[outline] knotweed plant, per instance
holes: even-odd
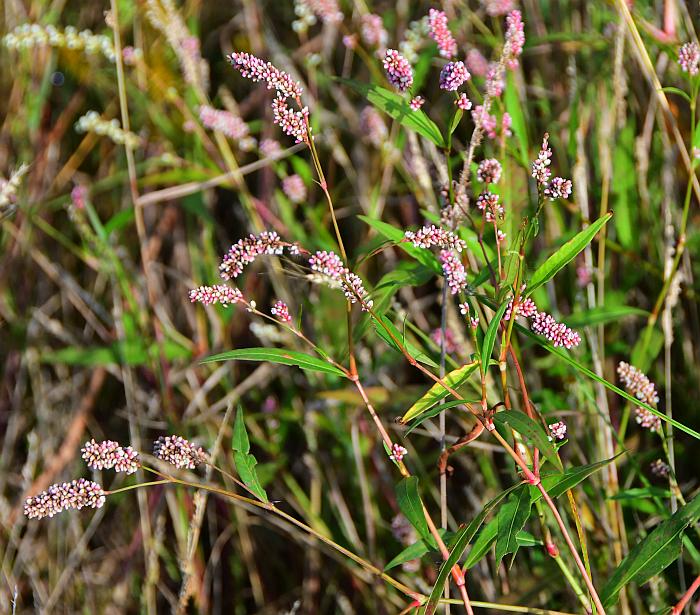
[[[90,438],[80,455],[95,477],[59,482],[25,497],[23,514],[33,520],[106,506],[117,493],[174,486],[217,496],[295,527],[351,563],[354,573],[392,587],[400,595],[401,613],[486,609],[559,614],[561,610],[475,600],[483,592],[470,573],[490,549],[505,592],[510,568],[526,547],[538,549],[561,591],[585,613],[634,613],[642,598],[630,605],[627,584],[644,581],[677,558],[684,540],[691,560],[698,565],[697,549],[684,532],[700,518],[700,499],[685,503],[688,489],[677,479],[668,425],[698,435],[663,412],[665,403],[652,380],[654,327],[667,299],[678,302],[680,267],[696,163],[692,161],[678,244],[669,247],[663,287],[635,353],[616,364],[620,388],[602,376],[609,357],[601,356],[595,326],[609,316],[604,309],[578,314],[582,296],[595,297],[591,245],[595,240],[604,255],[607,206],[593,219],[577,203],[580,176],[566,172],[573,162],[555,132],[538,132],[536,144],[517,103],[527,54],[526,24],[514,1],[483,1],[480,16],[494,21],[494,50],[478,49],[451,20],[452,12],[433,7],[410,23],[400,9],[401,39],[391,35],[388,20],[362,6],[351,19],[336,0],[296,0],[292,25],[310,75],[333,66],[332,46],[343,59],[339,107],[360,94],[362,102],[350,111],[364,148],[383,162],[383,173],[361,220],[371,228],[371,240],[355,252],[348,249],[352,198],[333,188],[339,168],[352,169],[352,155],[331,135],[318,96],[320,79],[303,80],[290,58],[287,66],[242,48],[225,55],[234,91],[224,90],[216,107],[208,98],[209,70],[202,48],[171,0],[147,0],[148,20],[171,46],[189,91],[183,96],[167,90],[187,134],[227,167],[217,178],[198,168],[204,187],[229,186],[237,190],[250,227],[230,238],[218,264],[198,263],[185,301],[201,333],[209,318],[248,327],[262,346],[240,346],[201,358],[205,364],[242,361],[297,367],[325,385],[324,397],[362,408],[350,420],[368,535],[374,536],[377,511],[395,509],[380,525],[392,531],[401,550],[384,569],[373,548],[352,548],[333,540],[320,517],[318,492],[307,499],[291,474],[285,480],[316,518],[307,524],[270,498],[283,458],[262,471],[253,453],[241,404],[230,426],[231,403],[215,446],[203,447],[179,435],[156,436],[149,455],[134,445]],[[632,416],[636,437],[659,445],[637,469],[649,507],[663,521],[635,546],[628,543],[615,465],[625,452],[625,435]],[[139,194],[132,151],[149,145],[124,122],[106,121],[92,110],[78,119],[75,130],[105,136],[126,150],[147,295],[151,299],[149,254],[161,247],[145,242],[143,205],[196,193],[190,183],[164,195]],[[457,506],[451,485],[456,459],[488,453],[510,485],[473,514]],[[74,31],[24,26],[3,39],[10,49],[71,46],[142,68],[143,57]],[[393,401],[376,393],[388,375],[381,365],[372,373],[371,346],[378,343],[420,389],[410,404],[397,392],[402,416],[386,416]],[[75,182],[68,207],[79,235],[95,253],[109,247],[108,230],[95,224],[94,191]],[[700,83],[698,46],[690,41],[679,48],[677,68],[689,79],[692,121]],[[408,190],[395,198],[410,213],[391,223],[381,220],[394,167],[400,160]],[[544,362],[590,386],[575,394],[551,393],[536,370]],[[380,506],[369,497],[360,434],[368,439],[373,468],[391,478],[393,490],[379,489]],[[252,88],[264,119],[253,124],[235,101],[237,88]],[[0,213],[14,203],[23,167],[0,185]],[[244,172],[262,170],[268,199],[248,195]],[[580,443],[595,437],[611,455],[584,464]],[[577,299],[557,302],[552,280],[571,274]],[[581,433],[583,403],[596,408],[600,433]],[[115,252],[109,262],[127,304],[135,303]],[[573,489],[600,471],[605,473],[604,487],[575,497]],[[233,470],[216,460],[221,439],[229,440]],[[260,413],[275,426],[278,401],[270,394]],[[365,82],[346,78],[358,57],[369,74]],[[606,389],[626,401],[619,417],[608,407]],[[590,551],[593,542],[609,542],[610,562]],[[259,159],[240,167],[227,139],[237,144],[236,153]],[[310,213],[314,195],[323,197],[323,217]],[[158,327],[158,356],[164,364],[168,348]],[[218,232],[219,238],[239,226],[234,215]],[[184,582],[180,607],[195,589]],[[670,512],[661,500],[667,487],[673,502]],[[592,501],[605,511],[590,522]],[[342,522],[352,527],[352,512],[343,507]],[[342,181],[362,183],[367,177],[351,174]],[[196,545],[202,518],[188,537]],[[191,557],[183,575],[189,582],[194,566]],[[314,323],[324,323],[331,333],[323,336]],[[351,470],[322,467],[334,476]],[[167,370],[162,370],[162,387],[169,388]],[[432,457],[424,456],[426,435]],[[407,577],[396,578],[399,563]]]

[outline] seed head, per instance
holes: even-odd
[[[83,459],[90,468],[98,470],[107,469],[112,469],[116,472],[124,472],[127,474],[131,474],[137,471],[141,464],[137,452],[131,447],[121,447],[118,442],[109,440],[98,442],[92,439],[86,443],[81,451]]]
[[[72,509],[78,510],[85,507],[96,508],[102,507],[105,501],[105,494],[101,486],[94,482],[81,478],[68,482],[52,485],[47,490],[26,499],[24,506],[24,514],[31,519],[39,519],[53,516],[65,510]]]
[[[194,469],[199,465],[207,461],[207,455],[201,447],[198,447],[187,440],[179,436],[161,436],[155,441],[153,451],[154,456],[163,461],[181,469]]]

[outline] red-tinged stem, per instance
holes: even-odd
[[[691,585],[676,605],[672,609],[670,615],[680,615],[688,603],[695,593],[700,587],[700,576],[698,576]]]

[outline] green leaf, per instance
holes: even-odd
[[[591,475],[612,462],[624,453],[620,453],[616,457],[586,465],[572,468],[562,473],[549,474],[541,476],[542,485],[552,499],[556,498],[563,494],[568,490],[573,488]],[[530,486],[530,492],[532,503],[539,501],[543,495],[536,486]]]
[[[618,321],[626,317],[633,316],[648,317],[649,312],[635,307],[622,305],[623,306],[608,307],[602,306],[590,309],[564,318],[563,321],[567,326],[575,328],[579,327],[590,326]]]
[[[519,488],[522,484],[517,484],[504,491],[487,503],[479,514],[471,521],[469,525],[457,532],[449,558],[442,564],[435,583],[428,600],[422,610],[422,615],[434,615],[436,609],[443,592],[445,584],[452,568],[461,557],[464,551],[483,523],[488,513],[504,499],[508,495],[515,490]]]
[[[244,421],[244,412],[242,407],[239,403],[237,410],[234,425],[232,441],[232,451],[239,451],[246,454],[250,452],[250,444]]]
[[[466,403],[478,403],[480,399],[460,399],[456,400],[453,400],[444,404],[436,405],[423,413],[413,421],[405,432],[404,436],[407,436],[424,422],[429,419],[434,417],[447,410]]]
[[[430,541],[419,540],[405,548],[384,567],[385,572],[397,566],[419,558],[425,554],[432,550],[436,550],[437,546],[433,537],[430,535]],[[437,531],[444,540],[448,540],[452,533],[440,527]]]
[[[556,450],[552,443],[548,438],[541,426],[531,419],[525,414],[519,411],[510,410],[496,413],[493,418],[494,423],[500,426],[508,425],[539,449],[544,456],[558,469],[563,472],[563,467],[561,462],[557,455]]]
[[[520,152],[520,162],[525,168],[529,169],[529,163],[527,125],[524,117],[523,110],[526,106],[519,99],[513,72],[508,71],[507,82],[504,98],[505,100],[506,109],[510,116],[512,121],[512,130],[518,142]]]
[[[519,546],[516,535],[522,530],[530,515],[531,505],[530,493],[526,485],[522,485],[519,489],[512,493],[498,512],[497,521],[498,532],[495,551],[496,563],[496,568],[498,568],[503,557],[510,552],[515,555]]]
[[[658,487],[650,486],[649,487],[639,488],[632,488],[621,491],[613,495],[610,499],[617,500],[635,500],[649,498],[670,498],[672,494],[669,490]]]
[[[298,351],[276,348],[255,347],[229,351],[208,357],[200,362],[207,363],[234,360],[265,362],[296,366],[302,369],[338,375],[346,376],[341,370],[328,362],[316,357]]]
[[[398,94],[379,86],[363,83],[348,79],[338,79],[348,85],[367,98],[370,103],[399,122],[403,126],[418,133],[431,141],[439,147],[444,147],[445,143],[438,127],[422,110],[415,111],[411,109],[409,103],[405,98]]]
[[[389,318],[383,315],[377,316],[383,325],[374,321],[373,324],[379,336],[388,344],[396,350],[401,352],[400,348],[395,339],[400,341],[411,356],[416,360],[431,367],[438,368],[437,364],[419,348],[414,344],[405,339]]]
[[[463,110],[458,108],[455,112],[451,119],[449,129],[449,135],[452,135],[457,128],[463,116]]]
[[[689,95],[684,91],[676,87],[670,86],[666,86],[659,89],[663,92],[674,93],[681,96],[689,103],[691,103],[691,99]]]
[[[485,374],[490,361],[501,320],[508,305],[508,301],[504,301],[504,303],[500,306],[490,322],[484,338],[481,350],[481,370],[483,374]]]
[[[629,552],[612,575],[600,593],[601,600],[606,607],[614,605],[617,601],[620,589],[630,583],[643,584],[653,576],[661,572],[678,558],[681,550],[683,533],[688,526],[696,522],[700,516],[700,495],[681,508],[667,520],[661,523]]]
[[[418,400],[411,406],[401,419],[401,423],[405,423],[418,417],[448,395],[448,391],[440,384],[436,383]],[[462,366],[448,373],[443,379],[447,385],[454,389],[462,386],[476,369],[479,364],[471,363]]]
[[[414,476],[410,476],[403,479],[397,484],[396,489],[397,502],[401,511],[418,533],[421,539],[430,543],[432,537],[427,524],[423,510],[423,506],[418,491],[418,478]]]
[[[243,482],[261,501],[265,502],[269,501],[265,490],[260,483],[255,468],[257,461],[253,455],[237,450],[234,454],[234,461],[238,474]]]
[[[527,286],[525,295],[529,296],[537,288],[545,283],[572,260],[588,245],[603,226],[609,221],[612,216],[612,212],[610,212],[592,223],[587,227],[576,235],[562,246],[543,263],[533,274]]]

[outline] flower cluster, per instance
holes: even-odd
[[[355,303],[360,302],[363,311],[367,311],[373,307],[373,301],[367,298],[367,292],[360,277],[354,273],[350,272],[343,262],[341,258],[332,251],[318,251],[309,258],[309,264],[312,270],[322,274],[339,284],[347,300],[351,303]]]
[[[286,303],[280,300],[278,300],[273,306],[270,311],[272,315],[277,317],[277,319],[283,322],[288,323],[292,321],[292,319],[289,313],[289,309]]]
[[[494,17],[503,15],[513,10],[515,6],[514,0],[482,0],[482,4],[484,5],[488,15]]]
[[[126,145],[131,148],[137,147],[140,143],[140,138],[133,133],[125,131],[121,128],[119,121],[115,119],[108,121],[102,119],[97,111],[91,110],[77,120],[75,125],[76,131],[80,133],[90,132],[110,138],[115,143],[119,145]]]
[[[552,436],[555,440],[563,440],[566,438],[567,428],[566,424],[562,421],[559,421],[548,425],[550,432]]]
[[[425,99],[421,96],[417,96],[413,98],[412,98],[409,104],[410,108],[415,111],[419,110],[424,104],[425,103]]]
[[[268,89],[275,89],[283,98],[292,97],[298,99],[301,97],[303,90],[299,82],[295,81],[290,75],[278,69],[270,63],[250,54],[243,52],[234,52],[226,58],[240,72],[243,77],[248,78],[255,82],[266,81]]]
[[[483,183],[491,183],[496,184],[500,179],[502,172],[502,168],[500,162],[495,159],[485,159],[479,163],[477,171],[477,179]]]
[[[562,346],[568,350],[575,348],[581,343],[581,336],[575,331],[564,324],[555,320],[553,316],[544,312],[537,312],[532,319],[532,330],[539,335],[547,338],[555,348]]]
[[[450,328],[446,328],[445,333],[445,351],[449,354],[454,354],[459,350],[459,346],[453,332]],[[441,346],[442,344],[442,333],[440,328],[436,328],[431,333],[430,337],[436,345]]]
[[[503,217],[504,213],[504,209],[500,202],[500,196],[489,191],[485,191],[479,195],[476,202],[478,209],[482,211],[487,222],[492,222]]]
[[[532,299],[526,298],[516,305],[515,316],[522,316],[526,318],[532,318],[537,314],[538,308]],[[511,299],[505,312],[503,318],[506,321],[510,320],[513,313],[513,300]]]
[[[399,44],[400,53],[411,63],[417,62],[419,58],[418,53],[423,44],[425,39],[429,32],[428,19],[424,18],[419,20],[415,20],[409,23],[408,27],[404,33],[404,39]]]
[[[391,460],[400,463],[408,452],[406,448],[394,442],[391,449],[391,453],[389,456]]]
[[[543,139],[541,148],[538,154],[538,158],[533,162],[531,175],[537,182],[539,187],[543,189],[543,194],[553,200],[560,198],[566,199],[571,195],[572,189],[572,181],[561,177],[554,177],[550,182],[551,172],[549,168],[551,164],[552,152],[548,141],[549,137],[548,133],[545,133]]]
[[[161,436],[154,442],[153,453],[155,457],[178,468],[185,469],[194,469],[199,465],[207,461],[207,455],[202,448],[197,446],[185,439],[179,436]]]
[[[284,193],[292,203],[301,203],[307,198],[307,190],[302,178],[296,174],[285,177],[282,181],[282,189]]]
[[[617,369],[618,375],[623,384],[630,394],[634,395],[636,398],[650,406],[655,406],[659,401],[659,397],[655,386],[644,373],[633,366],[625,362],[619,362]],[[635,412],[635,420],[642,428],[646,428],[653,432],[659,432],[661,429],[661,419],[646,408],[636,407]]]
[[[22,24],[3,37],[3,42],[8,49],[27,49],[44,46],[84,51],[88,55],[102,54],[106,59],[113,62],[117,59],[111,37],[93,34],[90,30],[79,31],[71,25],[61,30],[52,25],[44,26],[36,24]]]
[[[465,93],[461,93],[455,101],[455,105],[460,109],[464,111],[470,110],[472,107],[472,103]]]
[[[650,470],[652,474],[658,477],[663,478],[668,477],[670,470],[670,466],[659,458],[650,463]]]
[[[360,131],[364,138],[375,147],[379,147],[386,142],[388,132],[386,125],[377,110],[373,107],[367,106],[362,111],[360,115]]]
[[[487,137],[494,140],[497,136],[499,126],[497,117],[489,112],[483,105],[477,105],[472,111],[472,119],[476,125],[480,125]],[[511,133],[510,128],[513,121],[507,112],[502,115],[500,127],[501,133],[505,136],[510,136]]]
[[[337,24],[343,21],[343,15],[338,6],[337,0],[302,0],[313,12],[316,15],[322,20],[324,24]]]
[[[411,231],[406,231],[404,235],[405,240],[411,241],[414,246],[427,249],[434,246],[442,248],[450,248],[459,252],[466,248],[466,242],[453,233],[434,225],[425,226],[415,232]]]
[[[86,507],[95,508],[101,508],[105,501],[105,493],[101,486],[94,482],[81,478],[68,482],[51,485],[47,490],[26,499],[24,506],[24,514],[31,519],[39,519],[53,516],[65,510],[72,509],[79,510]]]
[[[442,68],[439,79],[439,87],[444,90],[449,91],[456,91],[460,87],[471,77],[463,62],[458,61],[456,62],[449,62]]]
[[[220,304],[225,307],[243,301],[243,295],[239,289],[226,285],[216,285],[212,286],[201,286],[195,289],[189,290],[189,298],[192,303],[198,302],[207,305]]]
[[[457,44],[448,27],[448,22],[446,14],[442,11],[430,8],[428,15],[429,35],[436,42],[441,56],[445,58],[451,58],[457,54]]]
[[[466,317],[465,318],[469,317],[470,312],[470,308],[468,302],[464,302],[459,304],[460,314]],[[472,329],[476,329],[479,323],[479,317],[470,317],[470,324]]]
[[[554,177],[544,190],[544,194],[547,196],[553,201],[559,198],[566,199],[571,195],[572,189],[572,181],[561,177]]]
[[[679,50],[678,58],[678,62],[684,72],[686,72],[693,76],[698,74],[700,61],[700,48],[696,42],[689,42],[682,45]]]
[[[287,104],[284,98],[278,96],[272,103],[274,123],[278,124],[287,135],[294,137],[297,143],[304,142],[309,143],[308,126],[308,120],[309,114],[308,107],[304,107],[299,111],[293,111]]]
[[[562,347],[569,349],[576,347],[580,344],[581,338],[579,334],[562,323],[557,322],[552,316],[544,312],[537,312],[534,316],[531,325],[533,331],[549,340],[556,347]]]
[[[441,250],[439,257],[441,263],[444,276],[450,289],[452,295],[458,294],[459,292],[464,291],[467,285],[467,275],[463,264],[456,254],[451,250]]]
[[[413,71],[409,62],[396,49],[387,49],[383,62],[383,65],[389,81],[392,86],[402,93],[407,91],[413,85]]]
[[[498,63],[491,63],[488,68],[486,75],[486,91],[488,96],[494,98],[499,98],[505,89],[504,70],[502,65]]]
[[[317,23],[317,19],[311,8],[309,6],[304,0],[295,0],[294,5],[294,11],[297,18],[292,23],[292,29],[298,33],[303,33],[307,32],[309,28]]]
[[[551,173],[549,167],[551,164],[552,151],[548,143],[549,135],[545,132],[543,139],[541,148],[538,154],[538,158],[533,162],[531,175],[536,180],[539,185],[544,186],[548,184]]]
[[[489,66],[487,59],[484,56],[477,48],[471,48],[467,54],[465,63],[469,71],[474,75],[480,77],[484,77],[487,73]]]
[[[137,471],[141,464],[139,458],[138,453],[130,446],[124,447],[120,446],[118,442],[108,440],[97,442],[93,439],[87,441],[81,451],[82,458],[90,468],[98,470],[107,469],[112,469],[116,472],[123,472],[127,474],[131,474]]]
[[[380,52],[385,49],[388,42],[388,33],[383,25],[382,16],[375,14],[367,14],[362,16],[361,23],[361,35],[364,42],[371,47],[376,47]]]
[[[222,133],[232,139],[239,140],[246,138],[249,133],[248,125],[244,122],[242,118],[228,111],[220,110],[204,105],[199,107],[199,116],[200,120],[205,127]]]
[[[505,61],[507,67],[513,70],[518,67],[518,58],[522,53],[525,41],[524,26],[520,10],[513,10],[507,15],[506,20],[507,28],[505,36],[505,47],[503,53]]]
[[[243,271],[246,266],[252,263],[261,255],[281,255],[286,244],[282,242],[278,234],[273,231],[265,231],[256,236],[252,234],[246,238],[240,239],[237,243],[230,247],[219,268],[222,278],[226,280],[238,277]]]
[[[259,150],[261,155],[266,158],[276,158],[281,154],[282,150],[280,143],[276,140],[267,138],[261,140],[259,144]]]

